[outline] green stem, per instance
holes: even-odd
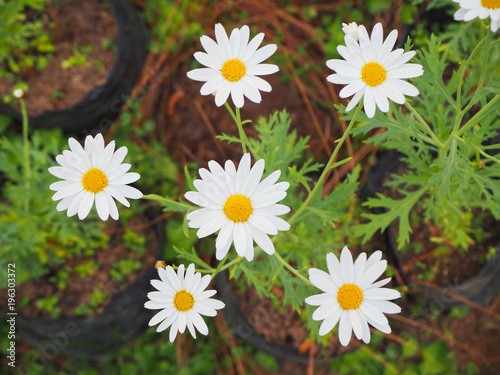
[[[435,145],[441,149],[443,148],[443,143],[439,140],[435,134],[426,122],[414,107],[406,100],[405,105],[417,119],[419,122],[425,129],[433,141]]]
[[[238,129],[240,140],[242,147],[243,153],[247,152],[248,139],[245,132],[244,133],[243,124],[241,120],[240,109],[236,106],[234,112],[226,101],[225,106],[236,124]]]
[[[314,286],[309,279],[305,277],[285,260],[275,251],[274,256],[279,260],[281,264],[291,272],[297,277],[307,284],[314,287]]]
[[[226,264],[225,263],[227,259],[227,255],[219,264],[215,270],[205,272],[211,274],[212,279],[219,273],[231,267],[235,264],[240,262],[240,261],[245,258],[239,256],[230,262]]]
[[[457,85],[457,111],[452,131],[448,139],[445,144],[446,149],[453,138],[463,133],[459,129],[461,123],[464,116],[476,102],[484,81],[486,70],[488,64],[490,39],[490,31],[488,30],[488,35],[478,43],[470,55],[463,67],[459,81]],[[485,63],[484,63],[481,71],[480,78],[473,96],[472,97],[467,105],[462,110],[460,101],[463,82],[466,68],[469,64],[471,58],[477,54],[481,46],[485,42],[485,46],[486,50]]]
[[[469,146],[470,146],[476,151],[482,155],[486,158],[498,164],[500,164],[500,160],[490,155],[485,152],[480,148],[472,144],[468,143],[463,139],[461,137],[455,136],[454,137],[454,138],[462,143],[466,144]]]
[[[494,107],[500,98],[500,95],[496,95],[492,100],[483,107],[457,131],[454,135],[456,136],[460,136],[470,128],[478,123],[480,119],[484,116],[484,112],[490,111],[489,110],[492,106]]]
[[[314,187],[309,193],[307,197],[299,208],[292,216],[288,221],[290,225],[296,220],[303,211],[307,208],[321,186],[323,185],[325,176],[331,168],[335,160],[340,149],[348,135],[354,124],[360,112],[362,107],[362,103],[360,103],[357,108],[347,128],[342,137],[338,142],[332,154],[321,175],[316,182]]]
[[[164,197],[154,194],[147,194],[149,195],[145,195],[141,198],[156,201],[168,205],[168,207],[173,207],[171,206],[177,207],[182,210],[179,211],[185,212],[190,211],[194,209],[194,207],[187,203],[181,202],[176,201],[172,199]]]
[[[29,152],[29,144],[28,133],[29,123],[27,109],[24,101],[22,98],[20,99],[22,118],[23,140],[24,171],[25,176],[25,185],[26,193],[24,203],[24,209],[27,214],[29,211],[29,194],[31,178],[31,170]]]

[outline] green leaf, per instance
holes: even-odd
[[[409,235],[412,231],[409,221],[409,215],[411,210],[426,191],[426,188],[421,188],[412,192],[400,191],[405,197],[402,199],[396,200],[382,195],[378,193],[376,198],[370,198],[363,205],[372,208],[382,208],[385,212],[377,214],[370,213],[361,215],[369,221],[367,223],[355,225],[353,229],[355,234],[362,237],[365,244],[373,235],[378,230],[383,231],[393,222],[399,218],[399,232],[397,240],[399,249],[403,248],[405,244],[409,243]]]

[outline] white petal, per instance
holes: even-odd
[[[156,328],[156,332],[160,332],[166,329],[171,326],[174,321],[176,321],[177,318],[179,313],[177,312],[179,311],[175,311],[175,312],[171,314]]]
[[[264,37],[264,33],[260,33],[254,37],[248,44],[244,50],[240,55],[243,62],[246,62],[255,52],[259,46],[262,42]]]
[[[131,186],[125,185],[117,185],[110,183],[106,189],[105,190],[111,187],[117,192],[119,192],[123,197],[131,199],[138,199],[142,198],[143,194],[137,189]],[[111,194],[114,196],[114,194],[110,193]]]
[[[235,106],[239,108],[242,108],[244,104],[244,97],[243,92],[240,85],[238,83],[234,83],[230,85],[232,86],[230,91],[232,100]]]
[[[346,346],[349,344],[351,338],[352,332],[352,324],[350,318],[349,311],[345,310],[343,310],[340,318],[339,329],[339,340],[341,344],[341,345]]]
[[[101,220],[106,221],[108,218],[110,213],[110,209],[108,204],[108,200],[106,198],[107,193],[103,192],[95,194],[95,203],[98,214]]]
[[[58,191],[52,196],[52,200],[56,201],[57,200],[65,198],[71,196],[76,195],[82,191],[83,187],[82,183],[70,183],[70,184],[65,186],[65,187]],[[60,187],[61,185],[54,186],[56,185],[52,183],[51,187]]]
[[[193,80],[198,81],[204,82],[207,81],[212,81],[222,76],[220,70],[216,70],[211,68],[198,68],[187,72],[187,77]]]
[[[85,194],[83,197],[78,210],[78,216],[80,220],[82,220],[87,217],[91,209],[94,202],[94,196],[95,194],[89,192],[85,192]]]
[[[336,293],[338,289],[333,282],[329,274],[321,270],[312,267],[309,271],[309,278],[312,284],[324,292],[334,294]]]
[[[349,315],[353,330],[355,334],[358,339],[361,339],[363,335],[363,326],[362,324],[364,320],[362,321],[359,316],[358,310],[349,310]]]
[[[250,67],[259,64],[271,56],[275,53],[277,49],[277,45],[273,44],[271,44],[263,47],[259,49],[252,55],[246,60],[242,61],[244,62],[246,66]],[[277,68],[279,68],[275,65],[272,65]]]
[[[233,240],[234,222],[228,220],[228,221],[221,229],[217,237],[216,242],[216,260],[220,260],[225,257]]]
[[[340,258],[340,265],[342,278],[345,284],[346,283],[353,283],[354,279],[354,275],[353,260],[352,255],[350,251],[347,247],[344,247],[341,253]]]
[[[377,58],[377,61],[383,61],[384,58],[389,55],[393,48],[397,39],[398,34],[397,30],[392,30],[387,37],[379,51]]]
[[[173,343],[177,335],[178,329],[178,317],[176,321],[175,319],[170,328],[169,337],[169,341]],[[180,313],[179,314],[180,316]]]
[[[363,291],[364,297],[368,299],[379,300],[389,300],[396,299],[401,297],[400,293],[396,290],[387,288],[381,288],[371,289],[371,288]]]
[[[200,90],[200,94],[206,96],[204,95],[209,95],[214,94],[222,83],[224,82],[224,78],[222,76],[218,76],[217,78],[212,79],[208,81],[204,84],[203,85]]]
[[[335,299],[336,298],[332,298],[332,300],[327,302],[328,303],[323,304],[318,308],[316,309],[312,315],[312,319],[317,321],[319,320],[323,320],[327,317],[333,313],[338,309],[341,309],[338,303]]]
[[[251,75],[257,76],[264,75],[268,75],[273,74],[279,71],[279,67],[277,65],[271,64],[261,64],[257,65],[249,66],[246,71],[246,74]]]
[[[370,267],[366,269],[364,273],[359,281],[359,286],[363,289],[367,288],[376,280],[380,277],[387,268],[387,260],[383,260],[376,263]]]
[[[67,216],[70,217],[75,215],[78,211],[80,207],[80,205],[84,197],[89,192],[85,191],[82,191],[76,195],[72,200],[68,208],[67,212]]]
[[[375,101],[377,106],[382,112],[387,113],[389,110],[389,103],[386,96],[383,94],[383,90],[380,90],[379,87],[374,87],[373,89]]]
[[[246,245],[247,247],[247,244],[246,231],[244,226],[243,223],[235,223],[234,228],[234,233],[233,231],[235,249],[238,255],[242,257],[244,257],[247,250]]]
[[[270,255],[274,254],[275,250],[274,246],[272,242],[268,236],[264,233],[256,229],[252,226],[251,227],[251,236],[258,246],[268,254]]]
[[[324,320],[319,329],[319,336],[323,336],[330,332],[335,326],[338,322],[342,314],[342,309],[338,308],[329,316]]]
[[[357,105],[363,96],[366,88],[366,84],[361,90],[356,93],[350,101],[346,109],[347,113],[349,111]]]
[[[215,96],[215,102],[218,107],[222,106],[227,100],[229,96],[231,89],[230,83],[228,81],[224,80],[217,90]]]
[[[247,75],[244,78],[248,83],[255,87],[259,90],[265,92],[269,92],[273,91],[271,86],[268,82],[261,78],[256,76]]]
[[[322,294],[313,295],[305,298],[305,302],[310,305],[315,306],[319,306],[327,302],[333,295],[330,293],[320,293]]]
[[[205,81],[211,78],[214,78],[217,73],[222,69],[223,64],[221,59],[213,57],[213,56],[203,52],[194,52],[194,58],[201,64],[208,68],[201,68],[193,70],[187,73],[187,76],[192,79],[200,81]],[[201,75],[203,71],[204,76]]]
[[[340,265],[339,261],[335,255],[334,253],[328,253],[326,257],[328,270],[331,278],[337,288],[338,288],[345,283],[342,277]]]
[[[221,65],[221,67],[223,63],[226,59],[221,48],[214,40],[209,37],[204,35],[200,39],[201,44],[205,51],[213,58],[218,60]]]
[[[215,25],[215,34],[217,43],[220,47],[220,49],[223,55],[224,60],[228,60],[232,58],[231,51],[231,49],[228,37],[226,32],[223,26],[219,23]]]
[[[405,81],[397,79],[393,79],[395,80],[390,80],[390,84],[398,90],[404,95],[409,96],[415,96],[419,95],[419,92],[417,88],[411,84]]]
[[[372,118],[374,116],[376,108],[374,96],[373,98],[373,92],[372,87],[367,86],[365,90],[364,101],[364,106],[365,112],[368,118]]]
[[[194,310],[193,312],[190,316],[192,320],[192,322],[195,327],[201,334],[206,335],[208,334],[208,328],[202,317],[197,313]]]

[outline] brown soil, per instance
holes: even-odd
[[[17,311],[26,316],[51,316],[47,311],[38,309],[36,305],[36,300],[55,295],[59,298],[57,306],[61,309],[61,316],[74,316],[75,310],[80,304],[88,304],[93,293],[98,290],[106,294],[106,299],[93,311],[99,315],[112,296],[132,284],[148,269],[154,266],[157,257],[158,241],[149,219],[145,216],[140,215],[129,219],[126,229],[116,221],[109,220],[105,233],[110,236],[107,249],[96,249],[92,256],[79,256],[71,259],[65,264],[53,269],[50,274],[40,279],[30,281],[18,287],[18,301],[28,298],[30,303]],[[142,268],[125,277],[124,281],[120,282],[111,277],[110,271],[115,263],[124,259],[137,260],[141,262]],[[125,247],[123,240],[123,232],[128,228],[138,234],[145,234],[147,239],[144,251],[139,258],[135,252]],[[65,266],[69,266],[73,270],[69,276],[69,282],[66,290],[59,290],[54,282],[49,280],[50,276],[56,275],[58,270]],[[89,276],[83,277],[73,269],[76,265],[85,263],[89,261],[93,261],[98,264],[98,268]],[[0,310],[6,310],[6,299],[0,301]]]
[[[87,1],[67,0],[59,3],[51,3],[47,6],[46,13],[49,19],[54,25],[54,29],[50,30],[46,27],[47,32],[53,37],[52,44],[56,47],[52,58],[45,69],[39,71],[31,70],[20,73],[19,77],[22,81],[26,82],[29,88],[29,93],[25,98],[28,112],[32,117],[47,111],[71,107],[81,101],[92,88],[105,84],[110,71],[116,63],[116,51],[104,48],[102,42],[113,39],[116,46],[117,34],[117,25],[110,8],[97,1]],[[87,63],[65,69],[61,67],[62,62],[75,55],[74,47],[92,46],[92,52],[85,53]],[[6,78],[0,78],[0,97],[12,92],[13,83]],[[55,97],[56,92],[62,93]]]

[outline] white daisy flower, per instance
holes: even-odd
[[[223,26],[219,23],[215,25],[215,35],[217,42],[205,35],[200,38],[202,46],[206,52],[197,52],[193,55],[197,61],[207,67],[188,71],[187,76],[193,80],[207,82],[202,86],[200,91],[202,95],[215,94],[215,105],[220,106],[226,102],[230,94],[235,107],[241,108],[244,104],[244,95],[253,102],[260,103],[262,99],[259,91],[270,92],[272,89],[269,83],[256,76],[273,74],[279,70],[278,66],[271,64],[262,64],[264,60],[268,58],[277,50],[277,46],[273,44],[257,49],[263,40],[265,33],[260,33],[249,42],[250,31],[248,26],[233,29],[229,39]]]
[[[359,27],[356,22],[352,22],[348,24],[344,23],[342,23],[342,31],[345,33],[343,34],[349,35],[354,39],[357,41],[359,41]]]
[[[265,162],[262,158],[250,168],[251,161],[250,154],[246,153],[242,157],[237,170],[232,161],[226,161],[224,169],[215,161],[208,162],[209,170],[201,168],[199,172],[201,178],[194,181],[197,192],[189,192],[185,194],[186,199],[204,208],[191,212],[187,215],[189,228],[199,228],[197,234],[200,239],[220,230],[216,240],[216,259],[220,260],[224,258],[233,242],[238,255],[250,261],[254,258],[253,240],[268,254],[273,254],[275,250],[273,244],[268,235],[276,235],[279,231],[286,231],[291,227],[287,222],[276,216],[285,214],[290,211],[289,207],[277,203],[285,197],[289,182],[276,182],[281,174],[279,170],[273,172],[261,182]]]
[[[454,20],[462,20],[466,22],[478,17],[481,19],[485,19],[490,17],[491,23],[490,27],[492,32],[496,32],[500,26],[500,0],[452,0],[459,4],[460,8],[454,15]]]
[[[106,220],[110,216],[117,221],[119,214],[114,198],[128,208],[130,205],[126,198],[138,199],[143,196],[139,190],[127,185],[138,180],[141,176],[137,173],[127,173],[131,166],[127,163],[122,163],[127,153],[127,147],[122,147],[114,152],[116,142],[112,141],[105,147],[102,134],[97,134],[94,139],[90,134],[85,140],[84,148],[73,137],[68,140],[70,150],[65,150],[62,155],[57,155],[56,160],[61,166],[50,167],[48,171],[55,176],[63,180],[51,184],[49,188],[57,192],[51,197],[54,201],[61,200],[56,207],[58,211],[67,210],[67,216],[71,217],[77,213],[80,220],[84,219],[89,213],[95,201],[97,212],[101,220]]]
[[[195,265],[190,263],[184,275],[184,265],[179,265],[177,274],[170,265],[165,268],[159,267],[158,272],[161,280],[154,279],[150,282],[158,291],[149,292],[147,297],[151,300],[145,303],[145,308],[150,309],[162,309],[149,321],[149,326],[153,326],[161,322],[156,329],[158,333],[170,327],[169,339],[172,343],[177,336],[177,332],[183,333],[187,327],[192,336],[196,339],[196,329],[203,335],[208,335],[208,328],[201,315],[213,317],[217,315],[216,311],[225,307],[224,303],[218,300],[210,298],[217,292],[214,290],[205,290],[212,279],[210,275],[201,276],[201,273],[195,271]]]
[[[354,95],[345,110],[350,111],[364,96],[364,107],[366,115],[370,118],[374,116],[376,105],[383,112],[388,112],[389,108],[388,98],[399,104],[404,104],[406,96],[415,96],[419,94],[418,89],[402,79],[417,77],[423,74],[423,67],[419,64],[406,64],[415,55],[414,51],[404,53],[403,49],[392,50],[397,38],[397,30],[393,30],[384,42],[382,25],[378,22],[374,27],[370,38],[364,26],[359,26],[359,43],[349,34],[344,35],[346,46],[338,46],[337,50],[344,59],[332,59],[327,61],[326,65],[337,73],[328,76],[327,81],[336,84],[348,84],[340,92],[340,97],[344,98]]]
[[[400,313],[401,308],[388,300],[400,298],[400,293],[395,290],[381,287],[389,282],[390,278],[375,282],[387,268],[387,261],[381,260],[382,252],[377,250],[367,260],[366,253],[361,253],[354,264],[349,248],[344,247],[341,253],[340,262],[333,253],[327,253],[327,264],[329,273],[313,268],[309,270],[309,280],[325,293],[306,297],[305,302],[313,306],[320,306],[312,315],[313,320],[323,320],[319,330],[319,335],[322,336],[331,331],[340,319],[339,330],[339,341],[344,346],[348,346],[353,331],[358,339],[362,339],[365,343],[369,343],[371,336],[368,324],[385,333],[390,333],[391,329],[387,319],[383,313],[390,314]]]

